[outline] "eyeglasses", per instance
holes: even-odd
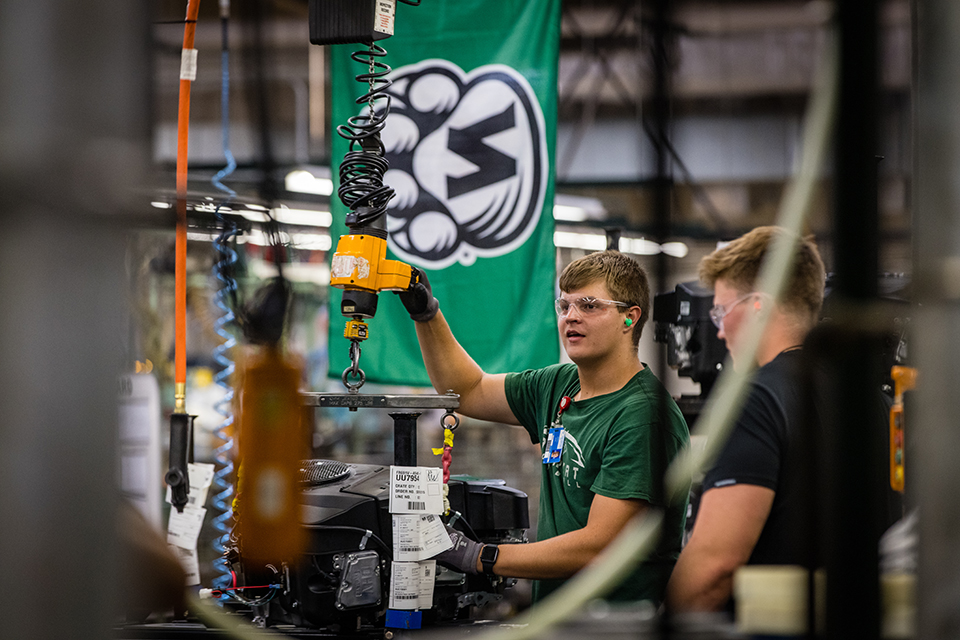
[[[595,298],[590,296],[586,296],[575,300],[568,300],[561,297],[555,300],[555,308],[557,315],[561,318],[566,317],[570,311],[571,307],[575,307],[581,315],[585,317],[595,314],[609,306],[631,307],[630,304],[624,302]]]
[[[755,292],[750,292],[738,298],[729,304],[727,305],[715,305],[710,309],[709,314],[711,320],[718,329],[723,329],[723,319],[738,305],[753,296],[758,294]]]

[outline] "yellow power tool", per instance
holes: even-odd
[[[384,290],[404,291],[413,284],[413,271],[411,266],[400,261],[386,259],[386,232],[369,227],[353,231],[340,237],[331,265],[331,285],[344,290],[340,311],[344,316],[356,319],[373,317],[376,313],[378,293]]]
[[[379,292],[384,290],[401,291],[407,290],[416,283],[419,271],[400,261],[386,259],[386,241],[387,235],[382,215],[365,226],[355,225],[356,214],[351,212],[346,219],[350,232],[340,237],[331,265],[331,286],[342,289],[341,314],[348,318],[343,336],[351,341],[350,355],[351,366],[343,372],[343,383],[352,392],[356,392],[366,379],[359,365],[360,343],[368,337],[368,326],[363,320],[373,317],[376,312]],[[357,382],[350,382],[350,377],[356,378]]]

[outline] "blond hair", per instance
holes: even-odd
[[[640,306],[641,316],[634,326],[632,337],[634,346],[638,345],[644,325],[649,315],[650,301],[649,285],[645,270],[633,259],[617,251],[607,250],[586,255],[568,264],[559,278],[559,287],[561,291],[568,292],[582,288],[598,281],[603,282],[613,299],[634,306]],[[627,309],[620,307],[620,311],[625,313]]]
[[[723,280],[732,287],[744,293],[754,290],[761,266],[774,237],[781,237],[785,234],[790,234],[798,245],[795,253],[793,271],[783,294],[782,306],[791,313],[807,320],[810,327],[816,323],[823,303],[825,280],[825,267],[812,237],[801,238],[781,227],[764,225],[753,230],[703,258],[699,266],[699,275],[705,285],[713,289],[717,280]]]

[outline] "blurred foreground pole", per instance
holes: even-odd
[[[150,70],[146,57],[149,30],[145,3],[109,0],[94,3],[59,0],[0,0],[0,205],[0,549],[0,596],[5,613],[0,622],[0,637],[17,639],[108,638],[116,609],[115,547],[117,380],[122,358],[124,270],[121,225],[129,189],[141,186],[147,138],[146,101]]]
[[[835,3],[840,53],[838,119],[836,126],[834,208],[836,295],[844,312],[839,315],[836,332],[850,332],[851,338],[831,358],[828,366],[838,398],[824,418],[826,433],[827,538],[824,545],[827,574],[826,637],[830,640],[870,640],[880,638],[878,526],[879,515],[877,461],[881,453],[876,435],[879,380],[878,346],[866,332],[870,305],[877,301],[879,241],[876,170],[879,87],[878,56],[879,0]]]
[[[915,163],[914,240],[915,325],[911,333],[911,349],[919,368],[915,433],[908,441],[915,445],[913,457],[906,457],[906,488],[920,506],[919,628],[916,637],[932,640],[960,637],[960,544],[956,535],[960,528],[960,398],[958,391],[960,364],[960,107],[960,41],[957,37],[957,26],[960,22],[960,4],[954,0],[925,0],[917,3],[919,13],[918,38],[919,45]]]

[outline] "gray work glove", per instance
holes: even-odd
[[[463,533],[445,524],[448,535],[453,543],[453,547],[435,556],[436,561],[449,568],[463,573],[478,574],[477,563],[483,544],[470,539]]]
[[[416,282],[405,291],[397,292],[401,301],[413,320],[419,322],[427,322],[435,316],[439,308],[439,303],[432,293],[432,289],[425,272],[413,266],[413,275]]]

